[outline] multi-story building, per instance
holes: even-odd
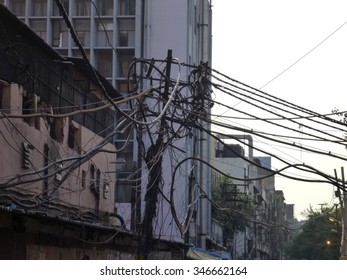
[[[51,259],[112,258],[136,258],[136,249],[116,250],[117,244],[122,244],[132,236],[123,226],[124,222],[114,209],[114,177],[112,173],[115,169],[116,149],[113,143],[113,111],[105,103],[107,99],[103,89],[106,89],[110,98],[119,98],[118,94],[104,78],[96,72],[93,76],[81,60],[63,58],[4,7],[0,4],[0,128],[1,134],[0,169],[0,229],[1,259],[29,259],[46,258]],[[118,239],[111,243],[106,240],[116,235]],[[95,248],[97,242],[104,245]]]
[[[238,189],[238,197],[229,197],[228,200],[248,200],[252,205],[253,212],[252,216],[248,216],[248,226],[243,230],[238,230],[235,233],[231,250],[235,259],[271,259],[273,256],[272,247],[274,243],[273,228],[277,229],[276,225],[276,221],[273,216],[273,210],[276,204],[275,197],[275,188],[274,177],[271,173],[271,157],[253,157],[253,138],[249,135],[231,135],[218,135],[213,143],[212,148],[215,152],[211,158],[211,162],[220,174],[215,176],[221,176],[220,173],[230,176],[232,182]],[[277,252],[283,253],[283,247],[277,247]],[[248,148],[245,149],[240,145],[244,145]],[[242,198],[239,194],[243,194]],[[242,209],[237,210],[242,212]]]
[[[136,0],[100,0],[96,1],[76,0],[63,0],[62,3],[70,19],[79,40],[83,45],[92,65],[115,87],[121,91],[126,76],[129,63],[134,57],[139,55],[140,36],[134,33],[141,31],[135,27],[140,25],[141,17],[138,13],[140,8],[135,6],[137,5]],[[62,55],[69,57],[82,57],[78,47],[70,35],[69,31],[62,14],[54,0],[5,0],[0,1],[15,14],[33,30],[49,45]]]
[[[256,181],[255,196],[255,216],[254,214],[255,221],[254,225],[255,251],[255,257],[261,259],[272,259],[272,230],[275,226],[275,221],[273,217],[274,198],[275,190],[275,178],[271,170],[271,157],[256,157],[257,169],[257,177],[260,178]]]
[[[211,184],[206,165],[198,160],[184,160],[188,158],[195,158],[209,161],[209,138],[205,131],[199,127],[209,130],[208,124],[196,120],[190,126],[183,131],[179,131],[180,124],[167,123],[183,135],[176,138],[166,150],[163,156],[163,175],[162,180],[163,184],[162,193],[172,196],[172,201],[168,203],[164,196],[160,196],[158,202],[158,209],[162,209],[155,218],[155,235],[167,239],[186,242],[202,248],[208,248],[207,241],[211,232],[211,222],[210,207],[206,195],[199,195],[204,192],[209,193]],[[179,62],[185,62],[189,67],[180,67],[176,64],[172,64],[171,71],[171,79],[175,81],[179,73],[182,81],[188,81],[192,71],[203,62],[211,65],[211,8],[210,1],[188,1],[184,0],[174,1],[166,1],[157,0],[153,1],[145,1],[144,12],[144,35],[143,58],[167,58],[168,50],[172,50],[173,59],[177,58]],[[210,93],[200,92],[195,92],[191,89],[184,88],[180,93],[182,97],[188,99],[195,94],[202,96]],[[151,146],[151,135],[144,130],[143,136],[145,148]],[[205,116],[209,110],[209,105],[205,102],[199,110],[201,115]],[[180,230],[177,223],[184,224],[185,230]],[[146,176],[147,171],[144,163],[142,175]],[[178,165],[174,178],[171,177]],[[184,113],[179,117],[177,118],[184,118]],[[174,115],[175,111],[169,113]]]
[[[274,259],[285,259],[285,254],[284,250],[287,242],[288,232],[285,227],[288,227],[288,223],[287,210],[283,191],[277,190],[276,189],[274,197],[274,208],[273,206],[274,219],[276,227],[273,228],[272,233],[272,243],[273,241],[272,250],[272,255]]]
[[[141,50],[141,12],[140,1],[132,0],[100,0],[96,1],[82,0],[64,0],[59,2],[61,2],[67,14],[78,39],[82,45],[91,64],[99,73],[109,81],[118,92],[123,93],[127,93],[127,84],[126,79],[128,71],[128,67],[135,56],[139,57]],[[1,2],[15,14],[24,22],[50,46],[60,54],[65,57],[82,57],[82,53],[72,36],[63,17],[63,13],[57,5],[55,0],[2,0]],[[131,166],[133,161],[133,148],[129,145],[120,156],[122,158],[126,157],[129,166]],[[122,146],[124,140],[120,138],[117,143],[117,147]]]
[[[136,90],[142,91],[151,86],[158,76],[150,80],[141,79],[151,68],[149,63],[133,68],[134,58],[145,59],[164,60],[164,65],[170,49],[175,60],[170,73],[166,72],[170,80],[175,80],[178,74],[181,80],[188,81],[193,70],[202,62],[211,65],[211,4],[209,0],[198,1],[140,0],[59,0],[66,12],[59,9],[55,0],[2,0],[1,2],[12,11],[50,46],[64,57],[81,57],[81,53],[75,39],[71,36],[66,24],[65,12],[74,30],[76,35],[91,63],[113,86],[121,95],[126,96]],[[155,131],[137,128],[132,138],[128,137],[130,130],[125,128],[113,138],[117,150],[117,186],[115,192],[115,198],[118,214],[122,216],[128,229],[139,231],[147,224],[152,224],[154,237],[170,241],[189,243],[205,248],[208,237],[212,231],[210,207],[206,194],[210,193],[211,179],[206,165],[197,160],[178,161],[187,158],[195,158],[209,161],[209,138],[206,132],[209,128],[204,121],[196,121],[195,128],[191,129],[163,154],[160,193],[156,202],[157,207],[149,222],[144,221],[148,207],[146,203],[150,167],[146,166],[144,157],[150,148]],[[201,113],[208,115],[210,105],[202,99]],[[173,169],[179,164],[176,180],[171,187]],[[130,103],[120,106],[125,114],[131,111]],[[185,97],[190,97],[192,90],[184,89],[179,92]],[[116,124],[120,122],[124,114],[116,113],[114,119]],[[185,62],[184,66],[178,67],[178,62]],[[149,102],[145,108],[153,108]],[[185,224],[183,232],[179,224]],[[142,80],[136,85],[136,79]]]

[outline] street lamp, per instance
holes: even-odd
[[[340,221],[333,217],[328,217],[329,221],[332,222],[339,224],[342,223]]]
[[[342,240],[343,236],[340,236],[340,230],[341,220],[340,222],[337,218],[337,205],[339,204],[335,204],[335,216],[336,216],[335,218],[330,216],[328,218],[329,221],[335,223],[336,225],[336,230],[333,231],[336,231],[338,237]],[[340,255],[341,253],[342,247],[342,243],[340,241]],[[328,242],[325,244],[329,245],[332,245],[330,244],[332,243],[328,244]]]

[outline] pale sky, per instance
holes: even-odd
[[[213,0],[213,52],[212,67],[225,74],[244,83],[321,114],[329,114],[336,107],[343,111],[347,110],[347,45],[347,1],[329,0],[217,0]],[[302,219],[300,213],[309,207],[318,208],[320,203],[327,203],[331,205],[339,201],[334,198],[334,188],[327,184],[308,184],[276,177],[276,189],[284,191],[287,204],[295,204],[295,213],[298,219]],[[268,150],[293,162],[303,163],[312,165],[322,171],[333,175],[336,168],[340,177],[340,167],[344,166],[347,175],[347,162],[317,157],[312,154],[297,150],[295,151],[278,146],[258,142]],[[347,150],[333,146],[316,146],[316,143],[303,143],[317,148],[347,156]],[[247,105],[231,99],[229,103],[239,109],[247,109]],[[238,124],[251,128],[253,123],[245,123],[240,120],[232,120]],[[279,169],[282,165],[274,159],[272,169]],[[228,110],[225,115],[232,116],[235,112]],[[343,132],[331,132],[343,137]],[[217,100],[219,92],[215,92]],[[295,169],[289,171],[295,173]]]

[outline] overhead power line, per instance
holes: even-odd
[[[282,71],[269,81],[259,88],[262,89],[275,80],[286,72],[302,60],[314,51],[320,46],[328,40],[336,33],[341,29],[347,24],[347,21],[346,21],[321,41],[310,50]]]

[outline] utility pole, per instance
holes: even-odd
[[[164,144],[164,137],[166,126],[166,116],[165,113],[160,121],[160,125],[156,142],[149,147],[145,156],[145,161],[149,171],[148,180],[145,197],[145,209],[141,229],[140,254],[140,258],[147,259],[150,252],[153,246],[153,220],[156,214],[157,208],[158,195],[162,178],[162,159]],[[168,99],[169,92],[172,58],[172,50],[168,50],[167,59],[166,72],[165,74],[166,78],[163,96],[164,101],[163,108]]]
[[[340,259],[343,260],[347,260],[347,194],[345,182],[344,169],[345,168],[341,167],[341,172],[342,180],[341,178],[342,184],[342,200],[340,197],[340,202],[342,213],[341,223],[342,229],[341,234],[341,238]],[[339,185],[336,169],[334,171],[337,185]],[[339,187],[338,192],[340,189]]]
[[[342,181],[343,186],[342,199],[343,202],[342,207],[342,227],[341,246],[341,257],[339,258],[347,260],[347,195],[345,182],[344,169],[345,168],[341,167]]]

